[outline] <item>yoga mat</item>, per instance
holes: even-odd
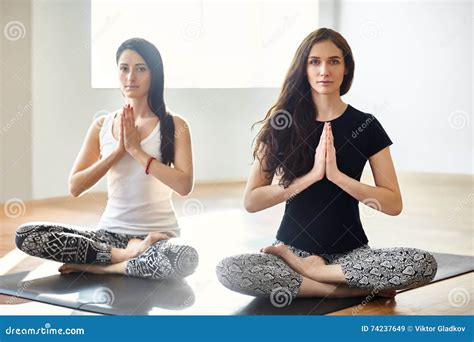
[[[176,315],[322,315],[360,304],[365,298],[324,299],[320,298],[297,298],[288,306],[276,307],[268,299],[256,298],[235,293],[224,288],[213,273],[213,267],[208,268],[203,272],[199,272],[185,279],[173,279],[161,281],[133,278],[120,275],[99,275],[86,273],[58,274],[26,280],[29,272],[21,272],[0,276],[0,293],[80,310],[110,315],[151,315],[155,314]],[[449,278],[473,271],[474,257],[448,254],[434,253],[439,266],[434,282]],[[59,264],[45,260],[54,266],[53,274]]]

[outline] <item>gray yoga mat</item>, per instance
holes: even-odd
[[[365,298],[324,299],[320,298],[297,298],[288,306],[276,307],[267,299],[251,297],[233,293],[224,288],[210,272],[199,272],[185,279],[175,279],[160,281],[141,279],[116,275],[100,275],[84,273],[78,273],[63,275],[57,274],[25,281],[28,271],[0,276],[0,293],[79,310],[110,315],[147,315],[154,314],[177,315],[286,315],[322,315],[360,304]],[[448,254],[434,253],[438,264],[438,272],[433,282],[449,278],[473,271],[474,257]]]

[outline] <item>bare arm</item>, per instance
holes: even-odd
[[[333,181],[338,186],[353,197],[369,206],[386,214],[394,216],[399,215],[403,208],[402,199],[396,173],[391,156],[389,147],[386,147],[368,159],[373,173],[376,186],[371,186],[360,182],[340,172]]]
[[[193,163],[191,139],[189,126],[183,118],[175,115],[173,118],[175,125],[175,155],[173,167],[168,166],[158,161],[154,161],[150,164],[149,171],[150,175],[156,178],[168,186],[180,195],[184,196],[188,194],[192,191],[194,181],[193,170]],[[145,152],[140,147],[129,152],[133,158],[137,160],[143,167],[144,173],[148,159],[152,157]]]
[[[314,169],[307,174],[299,178],[297,178],[286,188],[278,184],[272,184],[273,175],[270,175],[262,170],[259,158],[256,158],[253,164],[248,181],[246,186],[244,198],[244,206],[247,211],[252,213],[263,210],[276,205],[289,199],[307,188],[314,183],[322,179]],[[263,155],[263,148],[259,152],[260,160]]]
[[[123,154],[119,153],[118,150],[114,152],[105,158],[101,159],[100,158],[99,133],[105,117],[100,117],[93,122],[88,131],[82,147],[75,161],[69,176],[69,191],[72,196],[78,197],[96,184],[107,172],[116,161],[121,158]]]
[[[313,167],[310,172],[303,176],[295,179],[286,189],[278,184],[271,184],[274,175],[270,175],[262,170],[260,160],[265,162],[265,158],[261,158],[267,153],[265,146],[261,146],[258,152],[255,160],[245,189],[244,204],[245,209],[249,212],[256,212],[268,208],[285,201],[295,196],[313,184],[323,179],[325,175],[326,151],[326,134],[328,125],[325,124],[317,147],[315,153],[315,161]],[[266,163],[263,167],[267,170]]]

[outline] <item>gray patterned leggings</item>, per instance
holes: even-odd
[[[319,256],[325,259],[326,264],[340,264],[346,280],[349,287],[370,290],[376,289],[380,291],[384,290],[413,288],[427,284],[434,278],[437,270],[437,263],[433,255],[423,250],[412,248],[391,248],[371,249],[368,244],[343,254],[324,254]],[[302,281],[302,276],[291,268],[281,259],[275,255],[261,253],[257,254],[242,254],[228,257],[220,261],[216,268],[217,277],[224,286],[234,291],[252,296],[267,297],[275,295],[275,291],[286,292],[293,298],[297,297]],[[290,250],[296,255],[303,258],[312,255],[311,253],[289,246]],[[277,240],[272,244],[275,245],[282,242]]]
[[[110,264],[112,259],[112,248],[125,249],[132,238],[144,239],[147,235],[129,235],[110,232],[106,230],[86,231],[61,224],[45,222],[22,224],[16,231],[16,244],[19,249],[28,254],[33,256],[65,263],[88,264]],[[140,255],[127,261],[126,270],[126,275],[144,278],[165,279],[172,276],[185,277],[193,273],[198,264],[198,254],[192,246],[174,244],[167,240],[156,241]]]

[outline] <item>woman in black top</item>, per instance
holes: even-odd
[[[273,245],[262,249],[260,254],[242,254],[226,258],[219,263],[216,270],[219,280],[227,287],[235,291],[256,296],[268,296],[276,303],[289,303],[295,296],[321,296],[340,297],[359,296],[373,293],[390,297],[395,296],[397,289],[416,287],[430,282],[435,276],[437,265],[432,254],[415,248],[395,248],[373,249],[369,247],[359,216],[359,202],[390,215],[398,215],[402,210],[402,199],[389,147],[393,143],[380,123],[373,115],[364,113],[343,102],[341,96],[349,91],[354,73],[354,62],[351,49],[343,37],[331,29],[321,28],[307,36],[296,52],[276,103],[268,111],[256,140],[253,166],[246,188],[244,204],[247,211],[256,212],[286,201],[285,213]],[[360,178],[368,159],[377,186],[362,184]],[[279,179],[278,184],[271,184],[275,176]]]

